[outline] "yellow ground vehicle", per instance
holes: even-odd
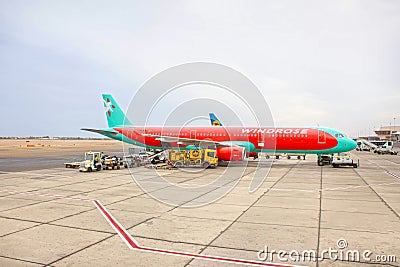
[[[218,164],[218,159],[216,155],[216,149],[201,149],[197,150],[193,149],[194,150],[169,150],[167,154],[167,158],[170,164],[176,167],[201,167],[205,168],[212,167],[216,167]]]
[[[101,157],[101,153],[99,152],[89,152],[85,153],[85,160],[80,163],[79,171],[81,172],[85,171],[89,172],[96,171],[101,171],[102,169]]]

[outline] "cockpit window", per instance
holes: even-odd
[[[339,134],[339,138],[343,138],[345,136],[343,134]]]
[[[336,138],[339,137],[339,134],[336,133],[335,136]]]

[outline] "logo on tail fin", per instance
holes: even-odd
[[[222,124],[219,120],[215,115],[214,113],[209,113],[209,116],[211,121],[211,125],[214,126],[222,126]]]
[[[111,116],[111,112],[114,112],[112,111],[116,108],[115,107],[111,102],[109,98],[108,98],[104,100],[104,106],[106,109],[106,113],[107,113],[110,118]]]

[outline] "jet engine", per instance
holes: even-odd
[[[244,158],[246,154],[245,153],[245,148],[243,147],[234,146],[232,147],[227,147],[217,148],[217,156],[219,160],[228,161],[242,161]]]

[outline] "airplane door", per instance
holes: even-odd
[[[196,130],[191,130],[190,133],[190,138],[192,139],[196,139]]]
[[[318,143],[321,144],[325,144],[326,142],[326,135],[325,131],[321,130],[318,129]]]
[[[264,145],[264,133],[261,131],[259,131],[258,134],[258,146],[260,147],[264,147],[265,143]]]

